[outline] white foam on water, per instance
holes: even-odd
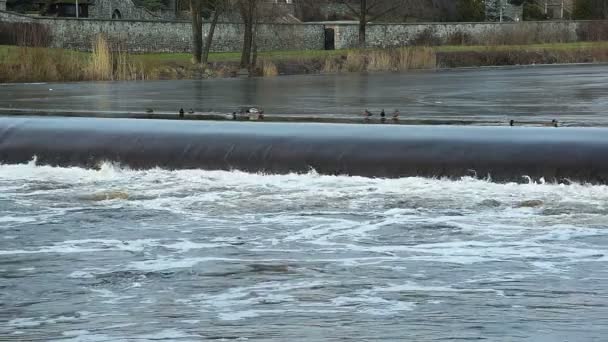
[[[0,255],[38,254],[56,253],[59,254],[82,253],[109,251],[119,251],[138,252],[142,251],[146,248],[155,247],[159,245],[159,241],[151,239],[125,240],[125,241],[109,239],[85,239],[81,240],[69,240],[49,246],[41,247],[37,249],[27,250],[0,250]]]
[[[218,314],[218,318],[225,321],[235,321],[244,319],[249,318],[259,317],[262,313],[269,313],[268,310],[260,311],[262,310],[243,310],[245,311],[227,312],[222,312]],[[280,313],[283,311],[277,310],[272,312],[276,313]]]
[[[32,318],[16,318],[7,322],[7,325],[11,327],[21,328],[34,327],[39,326],[43,323],[40,319]]]
[[[395,292],[399,293],[408,292],[427,292],[448,293],[452,292],[467,293],[493,293],[499,296],[504,296],[504,292],[502,290],[488,289],[455,288],[450,286],[446,286],[424,285],[413,282],[406,282],[402,284],[389,284],[385,286],[374,286],[372,289],[359,291],[361,294],[369,296],[381,293],[388,293]]]
[[[107,251],[143,252],[144,257],[127,259],[118,267],[128,270],[151,272],[226,264],[235,265],[260,264],[302,265],[301,269],[314,268],[318,263],[350,268],[389,269],[414,264],[441,263],[456,267],[495,262],[514,262],[524,267],[516,272],[529,277],[531,273],[555,275],[567,272],[573,263],[606,261],[608,250],[600,243],[590,243],[590,239],[601,241],[608,233],[608,187],[603,185],[532,183],[496,183],[470,178],[458,180],[419,178],[384,179],[320,175],[315,172],[281,175],[251,174],[238,171],[168,170],[133,170],[106,163],[97,170],[37,166],[33,163],[19,165],[0,165],[0,195],[24,207],[39,209],[57,220],[71,208],[118,210],[129,209],[172,219],[166,228],[172,232],[172,239],[147,239],[123,240],[119,238],[70,240],[38,247],[2,248],[0,255],[59,253],[100,253]],[[273,284],[271,288],[255,288],[193,298],[193,302],[212,307],[220,315],[259,315],[260,311],[247,306],[271,303],[298,310],[298,305],[289,306],[294,290],[278,290],[287,284]],[[475,291],[448,285],[427,286],[410,282],[397,283],[342,297],[361,301],[361,308],[371,315],[412,310],[412,303],[395,301],[384,294],[401,291],[412,292],[457,293]],[[129,197],[118,205],[113,201],[81,201],[82,194],[96,194],[108,191],[125,192]],[[36,182],[52,182],[60,185],[50,190],[37,190],[34,196],[17,187]],[[86,270],[72,271],[69,278],[85,278],[94,276]],[[97,293],[114,303],[126,300],[113,293]],[[25,217],[20,213],[3,213],[7,226],[15,218]],[[241,291],[263,292],[262,296],[254,298]],[[482,289],[490,294],[501,295],[500,289]],[[298,267],[289,270],[299,274]],[[382,300],[388,309],[380,308]],[[154,228],[155,222],[145,222]]]
[[[25,217],[5,216],[0,216],[0,224],[5,223],[25,223],[34,222],[37,220],[36,219],[29,217]]]
[[[69,330],[71,331],[66,331],[61,334],[66,338],[57,339],[52,341],[71,342],[102,342],[115,341],[120,340],[115,337],[105,334],[93,333],[87,330]]]
[[[380,297],[368,296],[364,296],[348,297],[341,296],[331,300],[334,307],[344,308],[348,311],[354,310],[358,312],[376,316],[383,316],[394,315],[404,311],[414,311],[416,303],[394,300],[388,300]]]
[[[120,303],[125,300],[136,298],[135,296],[127,295],[120,295],[108,289],[97,289],[93,288],[95,289],[90,289],[91,292],[95,294],[99,297],[104,299],[106,300],[101,301],[101,303],[110,304],[116,304]]]
[[[157,332],[152,333],[139,336],[138,339],[159,340],[170,340],[187,338],[194,337],[194,336],[178,330],[176,329],[164,329],[164,330]]]
[[[68,275],[68,278],[77,279],[90,279],[95,277],[92,273],[83,271],[74,271]]]

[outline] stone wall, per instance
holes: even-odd
[[[118,19],[141,20],[151,20],[158,19],[158,16],[144,8],[136,5],[132,0],[97,0],[89,9],[89,17],[97,19]],[[119,13],[121,17],[117,18],[112,17],[114,13]]]
[[[580,22],[570,21],[550,22],[469,23],[394,24],[383,24],[369,25],[367,29],[367,47],[378,48],[397,47],[415,45],[480,44],[522,44],[552,42],[574,42],[579,40],[577,32]],[[358,25],[327,25],[335,30],[335,49],[351,48],[357,46],[358,38]]]
[[[389,24],[373,24],[368,26],[367,46],[374,48],[396,47],[414,45],[471,44],[516,44],[566,42],[574,42],[586,37],[583,32],[589,27],[608,27],[608,22],[562,21],[544,21],[546,22],[474,23]],[[191,26],[189,21],[149,21],[79,19],[67,18],[47,18],[31,17],[0,11],[0,22],[35,22],[47,25],[50,29],[54,47],[62,47],[88,51],[94,38],[98,33],[104,33],[114,42],[121,42],[123,46],[134,52],[189,52],[191,48]],[[356,47],[358,38],[358,26],[354,24],[320,24],[261,24],[258,30],[258,43],[261,50],[320,50],[324,48],[326,28],[333,28],[335,33],[335,49],[344,49]],[[239,23],[220,23],[217,28],[212,50],[218,52],[240,51],[242,46],[243,26]],[[204,32],[208,32],[208,25],[204,25]],[[593,40],[604,39],[608,37],[600,37]]]
[[[63,19],[48,18],[34,19],[52,29],[53,46],[81,50],[89,50],[96,35],[103,32],[113,42],[119,42],[133,52],[191,52],[191,22],[128,21],[124,20]],[[324,48],[324,29],[322,25],[316,25],[300,24],[296,25],[282,24],[261,24],[258,28],[258,45],[261,51],[280,50],[318,50]],[[225,52],[240,51],[242,47],[243,25],[239,23],[220,23],[216,28],[212,50],[216,52]],[[208,33],[209,27],[206,23],[203,27],[204,34]]]
[[[12,12],[0,11],[0,22],[6,23],[21,22],[35,22],[35,21],[32,17],[15,13]]]

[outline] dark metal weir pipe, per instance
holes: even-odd
[[[5,164],[26,163],[36,156],[38,163],[60,166],[96,167],[103,161],[117,162],[135,169],[149,168],[227,170],[236,169],[245,171],[274,173],[305,172],[313,169],[322,174],[339,174],[389,178],[413,176],[437,177],[490,176],[495,181],[523,181],[525,175],[535,179],[543,177],[548,181],[576,181],[608,184],[608,128],[568,128],[421,126],[328,124],[300,123],[269,123],[178,121],[88,118],[48,118],[0,117],[0,162]]]

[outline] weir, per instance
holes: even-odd
[[[608,184],[608,128],[495,127],[481,126],[440,126],[365,125],[305,123],[267,123],[80,118],[46,118],[0,117],[0,164],[26,163],[35,157],[39,164],[61,166],[98,167],[101,162],[114,162],[136,169],[160,168],[173,169],[241,170],[251,172],[282,173],[316,171],[321,174],[341,174],[357,176],[390,178],[414,176],[455,178],[464,176],[489,177],[494,181],[525,181],[527,177],[554,182],[575,181]]]

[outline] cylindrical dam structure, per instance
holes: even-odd
[[[103,161],[115,162],[136,169],[152,168],[226,170],[234,169],[251,172],[280,173],[316,171],[321,174],[341,174],[357,176],[390,178],[414,176],[455,178],[465,176],[488,177],[495,181],[522,181],[528,177],[553,182],[570,181],[608,183],[608,128],[501,127],[477,126],[426,126],[284,123],[223,122],[202,121],[77,118],[0,117],[0,163],[11,164],[28,162],[35,157],[38,163],[59,166],[97,167]]]

